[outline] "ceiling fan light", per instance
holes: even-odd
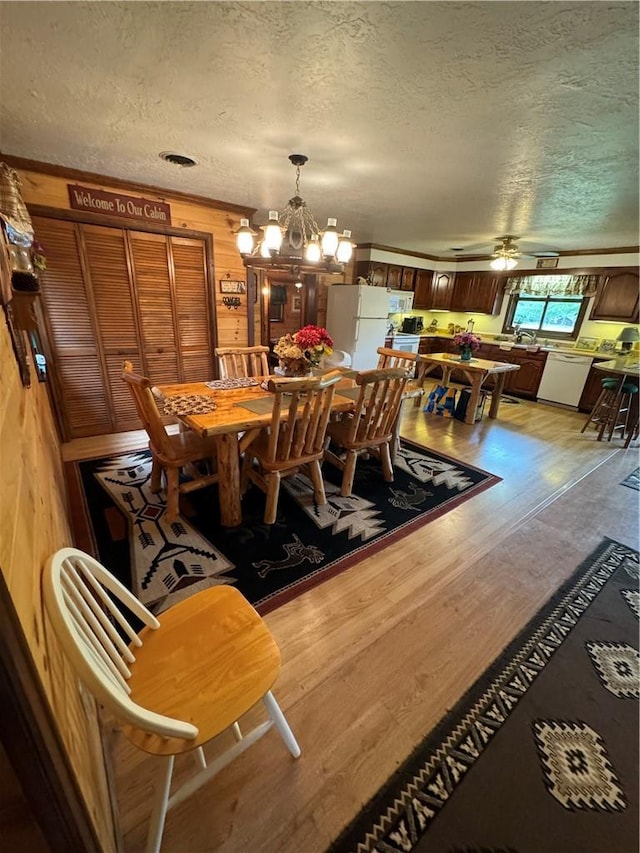
[[[333,218],[328,218],[327,226],[322,234],[322,254],[326,257],[331,257],[335,255],[338,247],[339,237],[336,227],[337,219]]]
[[[507,269],[507,260],[501,256],[496,258],[490,262],[490,267],[494,270],[499,271],[503,271]]]
[[[517,260],[514,258],[505,258],[505,266],[506,270],[510,270],[516,267],[517,265]]]

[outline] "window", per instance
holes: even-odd
[[[506,314],[503,331],[513,332],[514,325],[519,325],[524,329],[537,332],[540,337],[567,339],[575,339],[579,330],[587,308],[588,298],[580,296],[540,296],[525,294],[516,294],[511,297]]]

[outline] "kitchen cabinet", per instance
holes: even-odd
[[[388,264],[379,262],[366,260],[357,262],[355,266],[354,277],[354,281],[360,276],[366,279],[372,286],[383,287],[387,287]]]
[[[507,374],[504,388],[504,392],[531,399],[536,398],[547,356],[546,352],[532,352],[522,349],[503,350],[497,345],[483,343],[479,349],[473,354],[477,357],[519,365],[520,369]],[[487,381],[488,388],[492,387],[491,376]]]
[[[414,308],[430,309],[431,305],[431,295],[433,275],[433,271],[421,269],[416,270],[414,285]]]
[[[450,310],[455,311],[473,312],[489,314],[499,314],[502,305],[504,290],[504,278],[488,272],[463,272],[456,275],[451,297]]]
[[[599,284],[590,316],[590,320],[601,320],[637,324],[639,320],[639,278],[638,271],[630,268],[612,268],[605,271]]]
[[[397,290],[401,289],[403,271],[403,267],[392,265],[387,265],[387,271],[386,286],[393,290]]]
[[[578,406],[579,410],[585,412],[591,412],[602,390],[602,380],[607,374],[601,371],[597,370],[592,366],[588,375]]]
[[[452,294],[455,280],[455,273],[446,272],[434,272],[432,282],[430,298],[430,303],[427,307],[431,309],[444,310],[450,310]]]
[[[411,267],[402,267],[401,286],[401,290],[414,291],[415,278],[417,270]]]

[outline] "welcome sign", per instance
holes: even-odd
[[[120,194],[77,185],[68,185],[69,200],[71,208],[84,211],[111,216],[115,216],[164,224],[171,224],[170,206],[165,203],[150,200],[143,198]]]

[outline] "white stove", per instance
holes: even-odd
[[[419,353],[420,336],[416,334],[411,334],[399,332],[393,335],[392,342],[392,348],[396,350],[405,351],[413,353]]]

